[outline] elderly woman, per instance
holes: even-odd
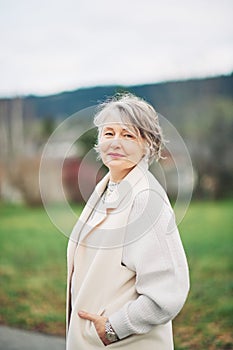
[[[67,350],[92,350],[107,347],[111,349],[134,350],[145,349],[168,350],[173,349],[172,319],[177,315],[183,306],[189,290],[189,278],[186,258],[174,218],[174,214],[165,191],[147,168],[155,158],[160,159],[163,140],[157,114],[152,106],[143,100],[130,94],[111,99],[102,105],[94,120],[99,132],[96,148],[103,162],[110,171],[97,185],[72,232],[68,246],[67,323]]]

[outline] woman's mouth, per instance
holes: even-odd
[[[119,158],[126,157],[122,154],[116,153],[108,153],[108,156],[111,156],[113,158]]]

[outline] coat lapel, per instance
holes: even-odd
[[[110,175],[108,172],[105,176],[97,185],[93,193],[86,204],[71,234],[68,247],[68,262],[69,276],[72,272],[75,250],[78,243],[84,240],[90,232],[102,222],[104,221],[108,214],[108,210],[117,208],[121,204],[124,199],[125,201],[124,205],[127,205],[127,201],[131,198],[134,185],[145,175],[148,169],[148,166],[144,159],[142,159],[135,168],[131,170],[127,176],[121,181],[118,187],[118,192],[116,197],[114,201],[102,203],[101,201],[101,197],[106,187],[109,180]],[[98,212],[94,215],[92,220],[90,220],[90,224],[86,225],[87,222],[96,206],[99,201]]]
[[[97,185],[94,191],[90,197],[83,210],[80,216],[71,233],[68,244],[67,251],[68,273],[68,280],[70,276],[71,276],[73,268],[75,250],[80,239],[80,234],[86,223],[97,203],[100,199],[102,194],[106,187],[109,180],[109,172]],[[102,216],[106,216],[106,214]]]
[[[86,217],[82,219],[83,223],[82,227],[80,231],[82,230],[80,237],[80,241],[83,241],[92,230],[105,220],[108,214],[108,210],[115,209],[119,207],[122,202],[124,202],[123,206],[127,206],[127,203],[131,200],[134,185],[143,177],[148,169],[148,165],[143,159],[136,167],[129,172],[129,173],[120,183],[117,190],[117,193],[114,193],[114,197],[109,201],[102,202],[101,197],[106,187],[109,180],[109,173],[104,177],[102,181],[97,185],[95,190],[93,194],[93,198],[94,199],[90,198],[91,205],[91,209],[87,218]],[[86,223],[97,203],[98,203],[98,210],[96,210],[95,214],[91,220],[89,220],[88,225],[84,225]]]

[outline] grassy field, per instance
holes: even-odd
[[[42,208],[30,208],[1,204],[0,209],[0,245],[1,249],[0,262],[0,323],[22,328],[37,330],[52,334],[64,335],[65,313],[66,259],[66,252],[67,238],[60,233],[51,223]],[[232,295],[233,286],[232,275],[232,254],[233,228],[232,217],[233,201],[214,202],[192,203],[186,216],[180,226],[180,230],[189,261],[191,277],[191,291],[185,307],[176,319],[174,323],[176,350],[202,350],[233,349],[233,342],[231,337],[233,308]]]

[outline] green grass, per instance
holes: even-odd
[[[23,328],[37,330],[52,334],[64,335],[65,323],[66,255],[67,238],[59,232],[52,224],[42,208],[31,208],[1,204],[0,210],[0,323]],[[174,327],[176,350],[202,350],[233,349],[233,343],[231,335],[233,308],[232,298],[233,282],[231,278],[232,264],[232,233],[233,229],[232,218],[233,201],[192,203],[186,216],[179,227],[189,262],[191,279],[191,290],[185,306],[174,322]],[[76,207],[77,213],[80,208]]]
[[[213,202],[193,203],[180,226],[180,230],[189,261],[191,281],[191,290],[186,305],[174,323],[176,338],[176,350],[197,349],[214,349],[233,349],[233,343],[231,335],[233,323],[233,306],[232,293],[233,289],[232,270],[232,262],[233,224],[232,217],[233,201],[226,201],[224,202]]]
[[[0,323],[6,324],[27,329],[39,330],[48,333],[64,335],[65,309],[66,267],[66,252],[67,238],[62,234],[53,226],[43,208],[30,208],[18,206],[6,205],[0,205],[0,245],[1,249],[0,262]]]

